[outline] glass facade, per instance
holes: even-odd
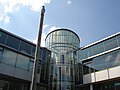
[[[119,90],[120,85],[119,82],[120,82],[119,77],[119,73],[118,73],[120,69],[120,33],[118,33],[116,34],[111,36],[95,43],[89,45],[84,47],[81,47],[80,54],[79,53],[81,63],[77,64],[76,67],[75,71],[76,71],[75,77],[76,85],[76,90]],[[80,81],[79,78],[80,74],[82,77],[82,79]],[[79,73],[80,69],[82,73]],[[79,67],[82,66],[81,68]],[[81,82],[83,83],[78,83]]]
[[[6,45],[16,49],[18,50],[19,49],[20,41],[19,39],[9,35],[7,38]],[[14,43],[12,42],[10,41],[14,41]]]
[[[76,49],[80,47],[79,46],[80,41],[77,35],[73,32],[69,30],[65,29],[59,29],[57,30],[56,30],[48,34],[46,38],[46,45],[49,50],[51,50],[51,54],[50,69],[50,90],[74,90],[75,80],[74,75],[75,77],[74,69],[75,71],[75,62],[77,62],[77,53]]]
[[[113,51],[109,53],[107,53],[104,55],[103,55],[90,59],[90,61],[83,61],[83,70],[84,76],[86,74],[90,74],[90,73],[99,71],[114,67],[119,66],[120,66],[120,49]]]
[[[10,51],[12,50],[4,49],[4,51],[2,57],[1,62],[4,63],[14,66],[15,66],[16,61],[17,57],[17,53]]]
[[[16,65],[16,67],[23,69],[28,70],[28,66],[30,61],[30,58],[23,55],[20,55],[18,54]]]
[[[7,35],[7,34],[1,31],[0,32],[0,43],[5,44],[6,39]]]
[[[118,36],[114,36],[111,38],[106,39],[97,43],[84,48],[85,47],[81,48],[80,55],[81,59],[83,59],[83,60],[88,58],[89,57],[96,55],[101,53],[115,48],[120,47],[120,43],[119,45],[120,41],[120,35],[116,35]]]
[[[82,64],[80,63],[76,64],[75,65],[75,85],[83,84],[83,75]]]
[[[30,86],[31,76],[33,68],[34,60],[35,48],[36,48],[35,44],[32,43],[28,41],[14,35],[1,29],[0,30],[0,90],[29,90]],[[48,90],[49,71],[49,63],[51,55],[51,52],[46,48],[41,47],[40,50],[42,52],[40,56],[39,62],[38,75],[37,80],[38,78],[37,85],[37,90],[41,90],[40,89],[44,90]]]
[[[120,90],[120,76],[119,72],[120,68],[120,33],[119,33],[92,44],[84,47],[79,47],[80,40],[79,39],[78,35],[74,33],[74,32],[67,29],[58,29],[53,31],[48,34],[45,40],[45,43],[47,48],[41,47],[40,50],[39,64],[38,68],[37,77],[37,90]],[[36,45],[26,40],[12,34],[4,30],[0,29],[0,90],[29,90],[30,86],[33,67],[34,61],[34,57],[36,46]]]

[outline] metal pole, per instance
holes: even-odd
[[[36,90],[36,87],[37,75],[38,66],[40,54],[40,50],[41,38],[42,32],[43,22],[45,10],[44,6],[42,6],[41,13],[40,23],[39,30],[37,43],[36,47],[35,56],[33,69],[32,78],[30,89],[31,90]]]

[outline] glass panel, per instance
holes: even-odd
[[[94,68],[93,61],[90,61],[83,64],[83,70],[84,74],[89,74],[93,72],[94,72]]]
[[[104,42],[105,50],[109,50],[117,47],[118,45],[116,37],[114,37],[105,41]]]
[[[53,37],[52,41],[51,46],[47,45],[50,47],[48,47],[52,52],[50,63],[51,63],[50,75],[51,87],[52,90],[55,89],[55,90],[58,89],[62,89],[66,90],[68,89],[72,90],[72,89],[71,86],[72,84],[74,88],[73,82],[74,83],[75,82],[74,77],[75,76],[74,71],[74,67],[75,61],[77,58],[77,54],[76,54],[72,52],[76,49],[74,48],[78,48],[76,44],[76,42],[78,42],[80,41],[77,41],[76,36],[71,31],[63,30],[59,30],[57,31],[56,31],[52,33],[51,33],[50,37]],[[44,73],[43,66],[42,69],[43,67],[42,71],[43,75],[45,75]],[[44,56],[44,51],[43,54],[42,56]],[[49,38],[48,36],[47,39]],[[46,69],[44,70],[47,71]],[[44,67],[46,68],[46,66]]]
[[[93,59],[94,65],[95,72],[96,71],[107,69],[106,68],[105,56],[103,55],[104,56],[100,56]]]
[[[14,66],[16,61],[17,53],[15,53],[6,49],[5,49],[3,53],[2,60],[2,62],[7,64],[12,65]]]
[[[120,35],[118,35],[117,37],[118,39],[119,45],[120,47]]]
[[[28,70],[28,67],[30,58],[27,57],[19,54],[17,60],[16,67],[18,67],[22,69]]]
[[[81,55],[82,59],[84,59],[92,55],[92,53],[91,48],[88,48],[81,50],[81,54],[83,55]]]
[[[100,44],[97,44],[93,46],[92,45],[93,55],[98,54],[104,51],[103,43],[98,43]]]
[[[120,51],[119,53],[120,50],[118,50],[113,52],[112,52],[106,55],[106,59],[108,66],[108,68],[115,67],[115,66],[119,66],[120,64]]]
[[[36,46],[33,46],[32,44],[31,49],[31,53],[34,57],[35,53]]]
[[[7,35],[4,33],[0,31],[0,43],[5,44],[6,38]]]
[[[40,54],[39,52],[40,56],[39,54],[40,61],[41,59],[43,63],[44,62],[44,58],[46,58],[42,55],[45,53],[42,53],[46,50],[43,50],[41,47],[40,50]]]
[[[33,69],[34,62],[32,61],[30,61],[29,66],[29,71],[32,71]]]
[[[82,59],[84,59],[88,57],[88,50],[86,49],[82,50],[81,51],[81,55]]]
[[[22,40],[20,47],[20,51],[30,54],[31,54],[31,45],[30,44],[23,41]]]
[[[3,47],[0,46],[0,60],[1,62],[1,58],[3,53]]]
[[[6,44],[7,45],[15,49],[18,49],[19,47],[20,40],[14,37],[10,36],[8,36]]]

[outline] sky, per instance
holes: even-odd
[[[47,34],[53,30],[60,28],[64,28],[69,29],[75,32],[79,36],[81,41],[80,43],[80,47],[85,46],[92,43],[107,37],[113,34],[120,32],[120,0],[0,0],[0,28],[1,28],[14,34],[30,41],[36,43],[39,24],[40,14],[41,8],[44,4],[45,8],[45,13],[43,25],[42,37],[41,46],[45,47],[45,38]]]

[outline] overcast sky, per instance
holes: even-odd
[[[47,34],[51,31],[58,28],[66,28],[71,30],[78,34],[78,37],[79,35],[81,41],[80,46],[84,46],[90,44],[94,42],[102,39],[118,32],[120,32],[120,0],[0,0],[0,28],[2,28],[26,39],[33,42],[36,42],[37,33],[38,33],[39,20],[40,16],[41,6],[45,5],[46,10],[45,14],[43,30],[42,37],[42,46],[44,46],[44,40]]]

